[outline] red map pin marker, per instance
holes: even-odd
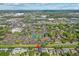
[[[40,48],[41,47],[38,43],[35,47],[36,48]]]

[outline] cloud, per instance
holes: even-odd
[[[0,10],[79,10],[79,4],[77,3],[78,4],[72,3],[25,3],[27,4],[23,3],[25,4],[21,3],[2,3],[4,4],[0,4]]]

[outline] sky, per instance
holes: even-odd
[[[79,10],[79,3],[74,4],[76,3],[0,3],[0,10]]]

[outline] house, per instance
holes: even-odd
[[[40,49],[43,51],[41,52],[48,52],[48,50],[49,49],[45,48]]]
[[[15,48],[12,50],[12,54],[14,54],[26,52],[29,50],[27,49],[19,48]]]
[[[21,32],[22,30],[22,28],[12,28],[12,33],[17,32]]]
[[[50,38],[46,37],[44,39],[43,37],[40,41],[44,43],[46,41]]]
[[[52,21],[56,19],[52,18],[49,18],[48,20],[52,20]]]

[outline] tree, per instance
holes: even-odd
[[[9,56],[10,52],[0,51],[0,56]]]

